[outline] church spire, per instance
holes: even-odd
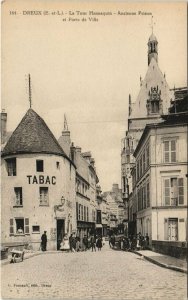
[[[152,15],[151,24],[150,24],[152,31],[152,33],[149,38],[148,43],[148,66],[150,63],[152,58],[154,58],[158,63],[158,43],[157,39],[153,33],[153,29],[155,24],[153,20],[153,16]]]

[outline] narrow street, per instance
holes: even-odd
[[[149,299],[178,299],[180,300],[187,299],[187,293],[186,288],[187,278],[186,274],[181,273],[166,269],[160,267],[142,259],[133,253],[117,251],[109,249],[108,245],[104,246],[101,252],[90,252],[92,251],[73,253],[46,253],[26,260],[22,263],[10,264],[2,267],[2,298],[13,298],[36,299],[43,298],[56,299]]]

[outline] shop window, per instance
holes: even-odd
[[[15,196],[15,201],[14,205],[17,206],[23,206],[22,190],[22,187],[16,187],[14,188]]]
[[[40,205],[48,205],[49,203],[49,202],[48,187],[41,187],[39,188],[40,198]]]
[[[39,172],[43,172],[44,170],[44,164],[43,160],[36,160],[36,171]]]
[[[40,233],[40,226],[38,225],[33,225],[32,228],[32,233]]]
[[[16,176],[16,158],[12,158],[10,159],[6,159],[6,164],[8,176]]]

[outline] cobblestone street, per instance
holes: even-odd
[[[10,264],[2,267],[2,298],[32,298],[36,299],[40,298],[59,299],[149,299],[182,299],[187,299],[186,294],[187,294],[186,287],[187,278],[186,274],[181,273],[162,268],[142,259],[133,253],[110,250],[107,244],[100,252],[90,252],[92,251],[73,253],[45,253],[26,260],[22,263]]]

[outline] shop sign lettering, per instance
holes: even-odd
[[[56,183],[56,177],[54,176],[48,176],[38,175],[40,176],[27,175],[29,185],[30,184],[50,184],[55,185]]]

